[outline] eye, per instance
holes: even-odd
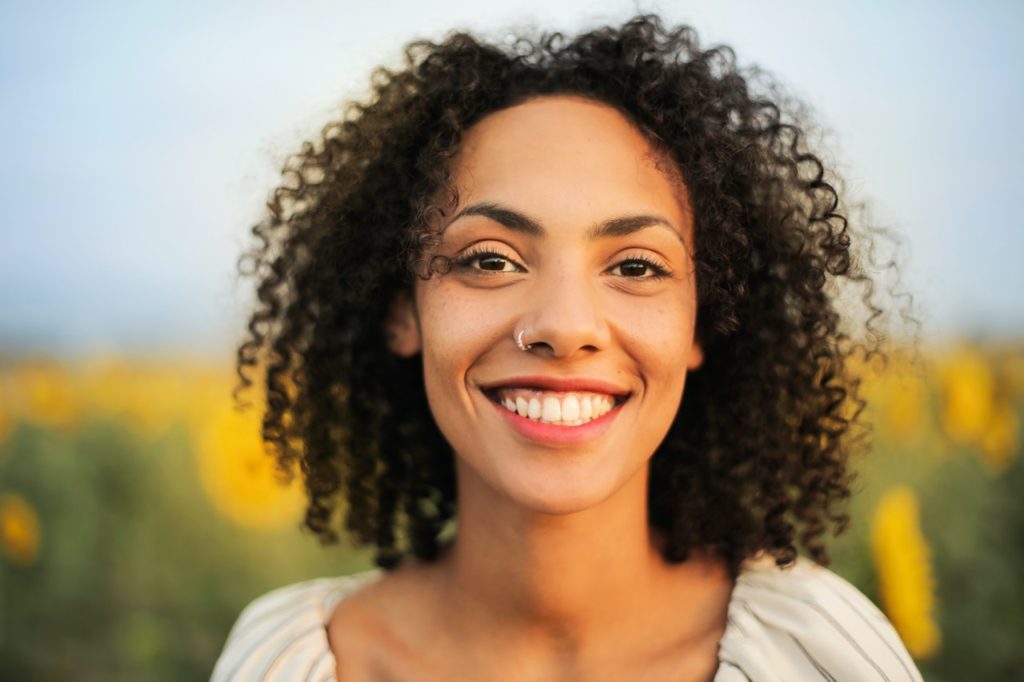
[[[510,258],[496,251],[481,248],[471,250],[457,257],[454,262],[457,269],[489,273],[512,272],[519,272],[524,270]]]
[[[664,266],[647,257],[639,256],[635,256],[619,262],[612,270],[613,274],[615,270],[619,270],[622,276],[627,278],[636,280],[653,279],[659,279],[670,276],[671,272]]]

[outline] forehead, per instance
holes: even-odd
[[[467,131],[452,172],[462,206],[477,201],[493,201],[530,211],[542,219],[546,214],[561,221],[578,219],[584,224],[627,212],[659,212],[681,228],[689,222],[685,187],[670,160],[653,148],[643,134],[615,108],[580,96],[542,96],[486,116]]]

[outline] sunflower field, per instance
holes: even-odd
[[[259,410],[235,411],[231,397],[234,380],[231,360],[219,364],[194,359],[101,357],[71,361],[39,357],[0,357],[0,680],[207,680],[232,623],[247,601],[272,588],[303,579],[354,572],[371,566],[369,552],[322,546],[299,529],[304,503],[299,479],[281,480],[258,438]],[[833,570],[857,585],[888,614],[928,680],[1003,680],[1015,678],[1024,667],[1024,469],[1021,459],[1024,411],[1024,346],[967,341],[912,353],[893,351],[888,365],[861,367],[872,437],[872,451],[859,460],[851,530],[832,542]]]

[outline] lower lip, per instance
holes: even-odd
[[[532,420],[511,411],[491,400],[485,395],[487,402],[491,404],[514,430],[525,438],[546,445],[561,446],[582,444],[598,438],[605,433],[628,400],[617,405],[600,417],[583,424],[575,426],[557,425]]]

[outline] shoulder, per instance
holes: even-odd
[[[314,579],[278,588],[255,599],[244,608],[229,633],[223,650],[217,661],[210,682],[254,680],[305,680],[316,682],[334,679],[334,661],[328,645],[326,625],[333,608],[348,594],[378,577],[379,571],[375,569],[350,576]]]
[[[802,558],[787,568],[778,568],[771,558],[746,562],[736,584],[730,602],[726,632],[720,644],[721,673],[715,680],[856,680],[921,681],[921,676],[897,633],[883,613],[861,592],[841,577],[808,559]]]

